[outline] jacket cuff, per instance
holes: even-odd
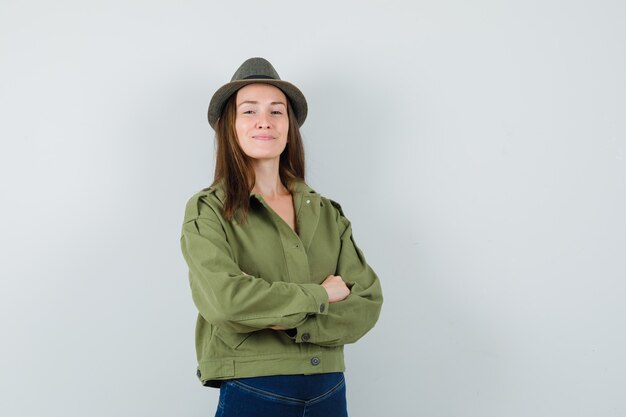
[[[328,295],[323,286],[316,284],[301,284],[306,288],[313,299],[315,304],[313,305],[314,311],[311,311],[310,314],[317,314],[324,315],[328,314],[329,306],[329,302]],[[316,336],[318,332],[316,321],[311,317],[300,326],[285,331],[285,334],[297,343],[305,343],[313,340],[311,339]]]
[[[329,306],[329,302],[328,295],[326,291],[322,285],[316,284],[300,284],[307,289],[308,293],[312,296],[314,303],[312,306],[310,313],[313,314],[319,314],[324,315],[328,314]]]
[[[296,343],[314,343],[318,336],[318,331],[317,320],[313,320],[313,317],[307,320],[302,324],[295,329],[297,332],[293,338]]]

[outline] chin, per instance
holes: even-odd
[[[279,158],[282,153],[284,149],[280,150],[276,150],[272,151],[268,150],[259,150],[247,152],[245,150],[244,152],[247,156],[253,159],[262,160],[274,159]]]
[[[281,153],[276,150],[271,150],[265,149],[261,150],[257,149],[249,149],[244,151],[245,155],[251,158],[256,159],[270,159],[279,157]]]
[[[267,155],[247,155],[252,159],[258,161],[274,160],[278,160],[280,157],[280,155],[271,156]]]

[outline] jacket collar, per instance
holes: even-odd
[[[316,192],[303,181],[301,180],[297,180],[293,182],[290,190],[294,196],[294,200],[297,194],[303,195],[310,194],[315,194],[319,196]],[[208,193],[213,192],[223,205],[225,201],[226,196],[222,182],[219,182],[204,190]],[[250,194],[250,198],[256,197],[257,195],[251,192]]]
[[[308,249],[315,234],[319,221],[321,207],[322,203],[321,199],[321,195],[316,192],[302,180],[298,180],[293,182],[290,188],[293,196],[295,210],[297,222],[297,234],[307,250]],[[205,190],[209,193],[213,192],[218,199],[224,204],[226,195],[222,183],[218,183]],[[250,192],[250,199],[254,198],[260,201],[260,196]]]

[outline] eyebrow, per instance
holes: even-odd
[[[238,107],[245,104],[259,104],[259,102],[257,101],[252,101],[248,100],[241,103],[236,107]],[[280,101],[273,101],[275,102],[271,102],[270,105],[275,105],[279,104],[285,106],[287,105],[284,102]]]

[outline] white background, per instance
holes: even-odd
[[[0,247],[0,416],[212,416],[218,391],[201,387],[196,379],[193,334],[195,316],[179,242],[184,205],[190,196],[210,183],[213,171],[213,133],[205,119],[209,99],[247,57],[268,57],[282,77],[301,87],[311,111],[303,129],[308,159],[308,181],[317,191],[340,202],[353,224],[357,241],[382,281],[386,300],[378,326],[357,344],[346,348],[349,404],[352,416],[626,416],[626,90],[626,6],[622,0],[438,1],[103,1],[0,1]]]

